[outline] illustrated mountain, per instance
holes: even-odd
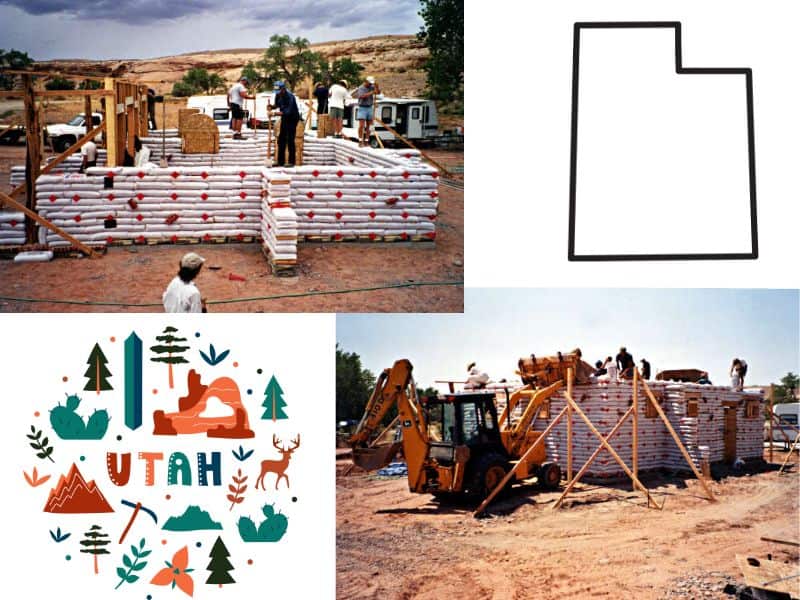
[[[97,486],[94,480],[86,481],[74,463],[66,476],[62,475],[57,484],[50,492],[43,511],[53,513],[81,514],[115,512]]]

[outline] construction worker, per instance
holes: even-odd
[[[247,94],[247,86],[249,82],[247,77],[241,77],[239,81],[231,87],[228,93],[228,104],[231,111],[232,120],[231,127],[234,132],[233,139],[242,139],[241,131],[244,115],[243,105],[245,100],[255,98],[255,96]]]
[[[300,115],[296,100],[293,94],[287,90],[284,81],[278,81],[275,85],[276,92],[275,105],[277,110],[273,111],[281,117],[280,131],[278,137],[278,147],[277,166],[293,167],[296,159],[295,137]],[[287,146],[289,154],[289,162],[285,164],[285,157]]]
[[[369,141],[370,135],[370,130],[374,117],[374,108],[375,96],[381,92],[377,85],[374,77],[368,76],[357,90],[353,94],[358,100],[357,117],[359,124],[359,146],[363,146]]]
[[[202,257],[192,251],[183,256],[179,264],[179,271],[177,275],[170,283],[162,296],[165,312],[172,313],[194,313],[207,312],[206,304],[194,282],[205,261]]]
[[[731,366],[730,373],[733,390],[742,391],[744,387],[744,378],[748,369],[747,363],[743,360],[738,358],[734,358]]]
[[[350,96],[347,87],[347,80],[342,80],[330,86],[329,93],[329,114],[333,124],[334,138],[342,138],[342,132],[344,113],[346,107],[347,101]]]
[[[651,371],[651,366],[649,362],[643,357],[640,362],[642,366],[641,373],[643,379],[648,380],[650,379]]]
[[[619,371],[616,361],[615,363],[609,355],[606,360],[606,368],[609,379],[612,382],[617,380],[619,375]]]
[[[82,164],[81,162],[80,172],[84,172],[87,168],[96,166],[98,150],[94,140],[89,139],[81,148]]]
[[[624,379],[632,378],[635,365],[634,359],[630,353],[628,353],[626,347],[621,347],[615,359],[617,367],[620,373],[620,377]]]
[[[468,375],[467,384],[469,384],[473,387],[479,389],[485,388],[486,384],[489,382],[489,378],[488,374],[479,370],[475,362],[471,362],[467,367]]]
[[[156,130],[157,128],[155,113],[156,95],[154,88],[148,88],[147,93],[148,122],[148,128],[151,130]]]
[[[608,372],[606,367],[607,361],[596,360],[595,367],[594,376],[599,377],[607,374]]]
[[[322,82],[316,82],[313,94],[317,101],[317,112],[318,116],[328,113],[329,88]]]

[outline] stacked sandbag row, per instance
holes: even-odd
[[[435,239],[438,202],[438,179],[434,176],[437,172],[425,166],[385,168],[381,167],[305,166],[287,170],[292,176],[291,191],[292,205],[298,215],[299,234],[309,240],[345,239],[378,240],[388,241],[401,240],[426,241]]]
[[[25,244],[26,235],[25,228],[25,216],[22,212],[10,210],[2,210],[0,213],[0,246],[13,246]]]
[[[66,158],[53,169],[49,174],[75,173],[79,172],[82,162],[82,158],[78,152]],[[10,180],[11,187],[17,187],[25,182],[25,165],[16,165],[11,167]],[[100,149],[98,153],[97,165],[101,166],[106,164],[106,150]]]
[[[291,207],[290,195],[291,191],[291,179],[288,175],[268,169],[262,169],[262,183],[263,189],[261,233],[263,247],[268,254],[273,269],[292,268],[297,264],[297,242],[298,238],[297,215]]]
[[[267,146],[266,135],[261,135],[256,139],[249,138],[241,140],[234,140],[230,138],[220,138],[220,152],[215,154],[209,153],[186,154],[182,153],[182,141],[180,137],[168,138],[162,141],[159,136],[143,138],[143,143],[147,145],[151,152],[150,161],[158,165],[163,155],[167,155],[169,167],[195,167],[199,166],[212,167],[224,167],[241,166],[260,167],[265,165],[267,157]],[[162,153],[162,144],[164,148]]]
[[[175,167],[167,169],[104,168],[89,168],[87,174],[45,175],[37,180],[37,207],[40,214],[84,243],[112,243],[125,242],[148,243],[190,241],[244,241],[259,235],[261,211],[261,168],[246,167],[230,168]],[[68,243],[41,227],[40,236],[41,242],[56,245]]]

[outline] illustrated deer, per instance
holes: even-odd
[[[272,472],[277,475],[275,489],[277,490],[281,478],[285,478],[287,485],[289,489],[289,479],[285,472],[288,466],[292,453],[300,446],[300,433],[295,439],[291,441],[292,446],[288,448],[283,448],[281,440],[273,434],[273,446],[280,452],[282,456],[280,460],[263,460],[261,463],[261,470],[259,478],[257,480],[255,488],[258,489],[260,483],[262,489],[266,490],[264,483],[264,478],[267,473]]]

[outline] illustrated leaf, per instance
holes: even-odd
[[[41,441],[41,445],[43,446],[47,446],[48,442],[49,441],[47,437],[43,437],[45,438]]]
[[[127,554],[123,554],[123,560],[122,558],[124,566],[130,569],[131,568],[133,563]]]
[[[127,577],[127,573],[123,567],[118,567],[116,570],[117,574],[120,578],[124,579]]]
[[[245,476],[241,478],[239,482],[242,483],[246,482],[248,478],[249,477],[245,475]]]
[[[140,562],[138,563],[133,565],[132,569],[135,571],[139,571],[145,568],[147,564],[147,562]]]
[[[132,574],[125,578],[126,582],[131,583],[132,583],[136,582],[139,578],[139,576],[138,575],[134,575]]]
[[[226,497],[229,501],[234,502],[236,502],[237,498],[232,494],[228,494]]]
[[[32,440],[36,440],[37,439],[36,436],[28,434],[25,436]]]
[[[230,491],[235,494],[238,492],[237,488],[231,484],[228,485]]]
[[[247,489],[248,486],[247,485],[243,485],[243,486],[239,488],[238,492],[240,493],[238,494],[244,494]]]
[[[204,361],[211,365],[213,365],[214,364],[212,359],[210,359],[201,349],[200,352],[201,356],[204,360]]]
[[[144,549],[145,542],[145,538],[143,538],[140,540],[139,547],[140,549]]]
[[[214,360],[216,363],[216,353],[215,348],[213,344],[210,344],[210,353],[212,360]]]
[[[35,428],[32,424],[31,426],[31,432],[34,432],[35,434]]]
[[[242,460],[246,460],[248,458],[253,454],[254,450],[254,449],[245,453]]]
[[[241,496],[237,498],[233,501],[236,502],[238,505],[238,503],[242,503],[244,499],[244,497],[241,497]]]
[[[35,487],[35,485],[32,479],[28,476],[27,472],[23,471],[24,476],[26,480],[30,486]]]
[[[145,558],[150,555],[152,551],[148,550],[141,552],[139,555],[140,558]],[[145,564],[146,564],[146,562],[142,563]]]
[[[49,456],[45,453],[43,452],[39,452],[35,455],[39,458],[41,458],[43,459],[48,457]]]
[[[58,537],[56,534],[55,535],[51,529],[49,532],[51,536],[54,541],[58,542]]]
[[[59,542],[63,541],[67,539],[71,536],[71,533],[67,533],[62,536],[60,536]]]
[[[223,361],[228,355],[230,351],[231,350],[226,350],[219,354],[216,358],[216,363],[219,363]]]
[[[35,449],[39,449],[39,445],[36,443],[32,443],[34,442],[30,443],[29,442],[30,447],[31,447]]]

